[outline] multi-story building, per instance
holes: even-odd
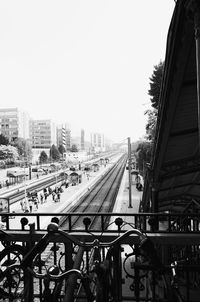
[[[91,133],[91,144],[92,150],[96,151],[94,152],[105,151],[105,148],[104,135],[99,133]]]
[[[71,146],[71,130],[69,129],[69,125],[67,124],[61,124],[63,125],[58,125],[57,128],[57,145],[59,148],[59,145],[63,145],[66,150],[69,150]]]
[[[45,151],[49,157],[49,151],[53,144],[56,145],[57,141],[56,140],[56,128],[54,123],[50,120],[31,120],[30,123],[30,131],[32,147],[33,157],[33,161],[37,161],[40,155],[41,151]]]
[[[60,125],[58,126],[57,127],[57,146],[60,147],[58,146],[63,145],[66,150],[66,130],[64,125]]]
[[[81,150],[85,150],[85,133],[84,129],[81,129]]]
[[[66,150],[70,150],[71,146],[71,134],[70,125],[69,124],[65,124],[66,134]]]
[[[17,138],[21,138],[28,139],[30,138],[29,134],[29,123],[30,119],[28,114],[27,113],[22,111],[17,108],[4,108],[0,109],[0,133],[7,137],[9,140],[9,142],[11,142]]]

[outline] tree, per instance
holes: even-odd
[[[164,64],[165,63],[161,62],[156,66],[154,66],[154,69],[153,74],[150,79],[150,88],[148,92],[151,98],[151,105],[152,109],[147,110],[145,113],[148,117],[147,123],[146,126],[146,139],[148,139],[140,143],[137,149],[137,163],[140,170],[144,172],[144,167],[146,167],[146,164],[151,162],[151,158],[152,150],[155,139],[158,110],[160,98],[160,93],[161,89],[162,79],[164,68]]]
[[[148,93],[151,97],[151,99],[150,99],[152,104],[151,106],[156,109],[158,109],[159,103],[160,93],[161,89],[162,75],[163,77],[164,64],[161,60],[160,63],[158,65],[154,66],[154,70],[152,75],[150,78],[150,88],[148,92]]]
[[[67,151],[66,150],[65,148],[61,143],[58,148],[59,151],[62,156],[63,156],[63,153]]]
[[[148,120],[146,126],[146,136],[149,141],[154,141],[156,128],[157,120],[157,113],[158,113],[157,109],[152,109],[154,110],[148,110],[144,113],[148,115]]]
[[[139,171],[143,174],[145,174],[145,170],[147,162],[148,163],[150,163],[151,159],[151,156],[152,146],[151,142],[148,141],[144,141],[139,144],[137,149],[136,151],[136,155],[137,163]]]
[[[157,120],[158,109],[159,105],[160,93],[161,89],[162,79],[164,68],[164,63],[160,62],[158,65],[154,66],[154,69],[153,74],[150,79],[150,88],[148,92],[148,93],[151,97],[151,105],[152,109],[147,110],[145,113],[148,117],[146,128],[147,139],[151,141],[154,141],[155,136],[155,132]]]
[[[52,159],[56,161],[60,159],[60,154],[57,147],[53,144],[50,150],[50,155],[51,159]]]
[[[0,145],[8,145],[9,143],[9,141],[7,137],[2,134],[0,134]]]
[[[32,155],[32,151],[31,146],[28,140],[21,138],[16,138],[12,144],[12,145],[16,147],[18,151],[20,157],[24,159],[25,158],[29,161],[31,159]]]
[[[71,152],[78,152],[78,149],[76,144],[73,144],[71,148]]]
[[[6,146],[7,145],[0,145],[0,160],[6,160],[8,162],[15,161],[19,157],[18,153],[17,148],[14,147],[10,145]]]
[[[48,158],[48,157],[45,151],[41,151],[39,158],[39,160],[40,164],[45,163],[47,162]]]

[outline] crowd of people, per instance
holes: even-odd
[[[28,191],[26,200],[21,200],[20,202],[21,210],[25,213],[32,213],[33,209],[35,211],[37,211],[40,203],[42,206],[42,204],[47,202],[47,198],[50,196],[52,197],[52,201],[55,202],[60,202],[61,193],[63,193],[63,189],[62,186],[64,185],[66,189],[69,185],[67,181],[59,186],[55,186],[55,187],[53,190],[50,186],[48,187],[43,189],[43,192],[38,193],[37,191],[31,193],[29,192]]]

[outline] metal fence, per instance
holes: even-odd
[[[8,294],[4,301],[13,301],[12,295],[16,295],[18,300],[27,302],[34,301],[94,301],[97,295],[103,301],[175,301],[174,295],[178,293],[184,301],[199,301],[200,285],[200,249],[199,216],[194,214],[186,215],[163,215],[146,213],[129,215],[125,214],[99,214],[101,222],[101,229],[88,231],[88,223],[90,216],[98,215],[92,212],[86,216],[82,213],[67,213],[68,221],[64,228],[66,234],[65,238],[59,233],[52,233],[45,243],[45,249],[39,250],[30,262],[16,271],[16,267],[6,275],[0,273],[1,287]],[[42,221],[46,220],[46,225],[52,221],[52,216],[61,219],[65,214],[46,213],[33,215],[29,214],[23,217],[18,214],[11,219],[11,214],[5,214],[3,218],[7,229],[1,235],[2,242],[0,256],[2,271],[11,264],[16,263],[20,265],[25,257],[35,245],[47,233],[45,225],[42,228]],[[75,214],[83,217],[83,225],[78,229],[72,229],[70,222]],[[62,274],[70,270],[74,270],[67,278],[57,281],[50,278],[53,274]],[[11,229],[12,221],[19,219],[19,228]],[[35,271],[35,275],[26,268],[27,264]],[[139,229],[139,234],[130,232],[135,228]],[[122,242],[116,243],[118,237],[123,237]],[[102,287],[107,298],[100,292]],[[42,277],[38,277],[39,273]]]

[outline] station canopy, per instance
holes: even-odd
[[[177,0],[169,28],[167,42],[166,52],[159,107],[155,142],[153,152],[153,157],[145,181],[142,201],[140,210],[146,212],[150,211],[155,212],[187,213],[200,211],[200,134],[199,130],[200,116],[198,111],[199,105],[199,95],[197,91],[197,82],[200,82],[199,75],[197,71],[200,63],[200,30],[198,29],[195,36],[195,24],[196,20],[200,25],[200,1],[195,1]]]
[[[18,170],[16,171],[8,171],[7,173],[7,177],[14,178],[20,177],[24,177],[28,175],[25,173],[27,172]]]

